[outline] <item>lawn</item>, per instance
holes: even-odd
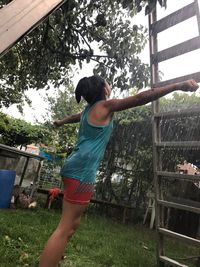
[[[155,231],[152,231],[145,227],[138,225],[123,225],[113,220],[104,218],[89,211],[83,217],[81,226],[70,242],[65,254],[66,257],[60,265],[62,267],[156,267],[155,250],[156,244]],[[37,267],[39,256],[48,237],[58,223],[60,212],[53,210],[48,211],[40,208],[36,210],[0,210],[0,267]],[[193,248],[189,248],[170,241],[167,245],[170,255],[176,257],[184,257],[189,250],[191,255],[197,255],[197,249]],[[192,264],[188,266],[196,266]]]

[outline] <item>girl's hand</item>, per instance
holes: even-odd
[[[191,79],[192,80],[183,81],[185,82],[178,83],[178,85],[180,89],[181,90],[187,92],[195,92],[199,87],[199,86],[196,82],[195,80]]]
[[[57,127],[58,127],[62,126],[62,122],[59,120],[57,120],[53,122],[53,125]]]

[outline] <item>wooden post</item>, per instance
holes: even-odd
[[[157,171],[161,169],[161,157],[160,152],[155,145],[156,143],[160,141],[161,137],[160,130],[160,118],[161,117],[157,118],[153,116],[152,122],[153,122],[152,132],[153,142],[153,158],[154,180],[155,202],[155,225],[157,233],[160,226],[160,223],[162,223],[162,214],[161,207],[157,204],[157,199],[159,199],[160,193],[160,177],[158,177],[157,172]],[[154,60],[153,62],[153,56],[157,51],[158,50],[157,45],[157,33],[152,31],[151,25],[157,21],[157,16],[156,7],[151,14],[149,16],[149,25],[150,29],[149,34],[150,43],[149,41],[150,47],[150,54],[151,76],[151,87],[153,88],[156,83],[158,83],[159,78],[158,73],[158,63]],[[164,250],[163,237],[158,233],[157,238],[158,236],[157,249],[157,266],[160,267],[164,267],[164,263],[159,260],[160,255],[164,256]],[[152,109],[153,115],[159,112],[159,100],[152,102]]]
[[[32,197],[34,192],[36,188],[36,183],[37,183],[40,172],[42,165],[41,159],[38,164],[38,169],[37,167],[36,175],[33,182],[33,186],[30,194],[30,197]]]
[[[126,217],[127,209],[125,206],[123,209],[123,220],[122,221],[124,225],[126,221]]]
[[[29,157],[26,157],[26,161],[25,164],[21,177],[19,184],[21,186],[26,172],[28,165],[29,161]]]

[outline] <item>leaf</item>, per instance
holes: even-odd
[[[156,8],[157,0],[148,0],[149,13],[150,13]]]
[[[161,7],[165,7],[166,9],[167,0],[158,0],[159,3]]]
[[[147,5],[145,8],[145,15],[151,14],[150,13],[151,11],[149,6]]]

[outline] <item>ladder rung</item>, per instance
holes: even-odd
[[[167,197],[166,200],[172,202],[178,203],[183,205],[192,206],[198,208],[200,208],[200,202],[198,201],[196,201],[184,198],[171,196],[169,197]]]
[[[155,173],[159,176],[162,176],[163,178],[176,179],[184,180],[195,181],[200,181],[200,175],[193,175],[183,174],[171,172],[162,171],[158,171]]]
[[[195,245],[199,246],[200,244],[200,240],[189,237],[175,232],[169,230],[164,228],[158,228],[158,232],[161,234],[165,235],[169,237],[175,238],[179,240],[184,241],[193,245]]]
[[[172,147],[185,148],[200,148],[200,141],[187,141],[171,142],[166,141],[162,142],[157,142],[154,144],[158,147],[170,147],[174,148]]]
[[[167,119],[168,118],[173,118],[189,116],[198,115],[200,116],[200,107],[196,107],[198,108],[181,109],[173,111],[157,113],[156,112],[153,116],[156,118],[163,118],[161,119],[165,118]]]
[[[177,78],[175,78],[168,80],[160,82],[153,84],[154,89],[155,88],[157,87],[161,87],[171,84],[181,82],[191,79],[194,79],[198,84],[200,81],[200,72],[196,72],[196,73],[189,74],[184,76],[181,76]]]
[[[170,266],[177,267],[189,267],[187,265],[183,264],[180,263],[165,256],[161,256],[159,257],[160,261],[161,261],[165,263],[171,264],[170,265]]]
[[[158,52],[152,55],[151,55],[153,64],[154,63],[157,63],[170,59],[195,50],[200,48],[200,36],[196,37],[181,43]]]
[[[157,203],[166,207],[169,207],[179,209],[188,211],[193,212],[199,214],[200,214],[200,206],[199,208],[197,207],[190,206],[177,203],[167,201],[163,200],[157,200]]]
[[[194,16],[197,14],[196,6],[194,2],[180,9],[165,17],[164,18],[157,21],[151,25],[150,26],[150,33],[154,35],[169,28]]]

